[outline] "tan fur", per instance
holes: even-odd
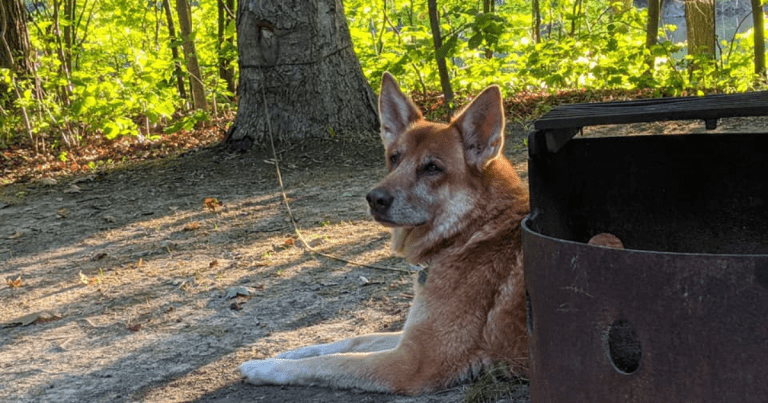
[[[515,373],[523,375],[527,367],[527,340],[521,243],[521,221],[528,212],[528,194],[509,161],[502,155],[504,120],[499,87],[489,87],[449,124],[428,122],[399,89],[389,73],[383,76],[380,104],[382,135],[389,174],[368,195],[372,216],[393,231],[393,250],[404,255],[409,262],[429,266],[428,276],[424,284],[415,281],[416,296],[402,332],[369,335],[324,345],[311,346],[282,354],[272,359],[247,362],[241,366],[242,373],[254,384],[314,385],[408,394],[416,394],[440,389],[477,375],[483,368],[500,361],[508,362]]]

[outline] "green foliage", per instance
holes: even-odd
[[[753,72],[751,32],[737,35],[732,43],[724,42],[720,46],[727,51],[718,61],[687,57],[685,43],[677,44],[665,40],[663,32],[675,30],[674,26],[662,27],[660,43],[649,49],[645,46],[647,11],[634,8],[620,12],[610,9],[618,4],[609,0],[563,0],[541,3],[541,42],[534,43],[531,2],[527,0],[497,1],[494,13],[482,13],[482,1],[442,0],[438,2],[443,40],[443,47],[434,50],[425,2],[346,0],[345,7],[354,45],[365,74],[377,90],[381,74],[386,70],[395,74],[405,87],[427,92],[440,90],[435,55],[449,58],[450,75],[456,90],[474,92],[492,83],[500,84],[510,93],[525,91],[553,92],[571,89],[654,89],[657,95],[678,95],[701,92],[729,92],[753,89],[756,82]]]
[[[170,37],[161,0],[93,0],[76,2],[75,19],[70,21],[63,10],[68,1],[58,1],[60,11],[55,15],[53,0],[38,1],[28,23],[31,44],[35,51],[36,79],[15,78],[8,70],[0,70],[0,88],[9,90],[0,95],[0,147],[13,141],[17,134],[27,132],[20,111],[24,107],[30,121],[31,136],[36,145],[50,143],[54,148],[78,143],[90,136],[102,136],[109,139],[140,134],[150,136],[169,124],[174,131],[191,128],[196,122],[208,119],[207,115],[188,111],[188,101],[180,97],[177,87],[175,65],[170,46],[177,45],[182,55],[179,39]],[[218,77],[219,51],[231,60],[237,61],[237,51],[228,41],[217,47],[218,19],[217,0],[201,0],[192,4],[193,30],[204,83],[209,99],[214,98],[220,112],[231,109],[230,101],[233,95]],[[233,23],[226,27],[225,38],[234,41],[235,27]],[[172,0],[171,4],[178,36],[179,25]],[[71,45],[67,46],[65,28],[71,31]],[[185,63],[179,60],[183,69]]]

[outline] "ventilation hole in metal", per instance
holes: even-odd
[[[533,330],[533,319],[531,301],[530,296],[527,290],[526,291],[525,298],[526,312],[526,316],[527,320],[526,321],[528,334],[532,336]]]
[[[641,344],[631,324],[625,320],[621,319],[613,322],[610,327],[608,337],[609,356],[615,368],[620,372],[626,374],[632,373],[638,369],[642,353]]]

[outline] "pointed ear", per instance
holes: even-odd
[[[397,137],[403,133],[410,124],[422,118],[421,112],[401,91],[393,76],[389,73],[385,72],[382,78],[381,91],[379,102],[379,112],[381,124],[381,130],[380,134],[385,148],[387,148],[394,142]]]
[[[501,93],[499,87],[494,85],[487,88],[480,94],[476,98],[470,105],[466,107],[452,123],[461,133],[467,162],[470,166],[474,166],[481,173],[486,165],[500,154],[503,148],[504,138],[504,114]]]

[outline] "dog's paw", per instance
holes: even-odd
[[[289,375],[285,372],[281,371],[279,367],[281,363],[281,360],[275,359],[268,359],[264,360],[254,360],[243,363],[239,368],[241,373],[246,379],[247,382],[255,385],[283,385],[288,383],[289,379]]]

